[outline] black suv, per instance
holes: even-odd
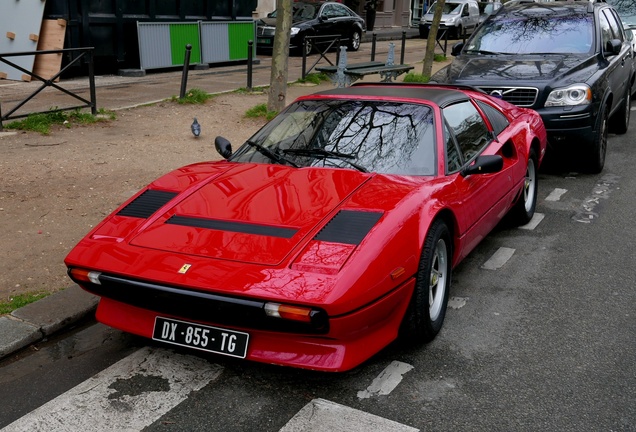
[[[604,2],[566,2],[557,1],[545,3],[519,3],[513,6],[506,5],[486,20],[468,41],[453,46],[452,55],[456,57],[451,64],[431,77],[432,82],[464,84],[475,86],[491,95],[502,98],[516,105],[537,110],[543,119],[548,133],[549,144],[553,147],[567,141],[576,144],[585,155],[587,167],[591,172],[602,172],[606,155],[608,128],[619,134],[625,133],[629,126],[631,85],[634,80],[633,53],[620,20],[612,7]]]

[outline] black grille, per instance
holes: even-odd
[[[177,192],[172,192],[153,190],[147,190],[138,197],[127,205],[116,214],[123,216],[143,218],[147,218],[177,195]]]
[[[329,221],[315,237],[316,240],[342,243],[347,244],[358,245],[382,216],[382,212],[367,212],[342,210],[337,213],[335,217]]]
[[[160,313],[212,324],[264,330],[310,334],[326,334],[330,328],[326,312],[318,309],[312,310],[310,323],[298,322],[269,317],[264,312],[264,301],[225,296],[188,289],[174,287],[118,277],[111,275],[101,274],[99,278],[101,285],[88,283],[81,281],[75,281],[92,293],[138,307]]]
[[[537,99],[538,89],[529,87],[478,87],[483,91],[496,97],[499,97],[508,102],[521,107],[530,107],[534,105]]]

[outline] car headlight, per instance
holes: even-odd
[[[545,106],[569,106],[590,104],[592,99],[592,93],[590,87],[584,84],[578,84],[567,87],[556,89],[551,91],[546,101]]]
[[[291,36],[293,36],[299,33],[300,29],[296,27],[292,27],[291,30]]]

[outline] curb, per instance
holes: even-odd
[[[21,308],[15,310],[10,314],[0,317],[0,360],[63,329],[95,312],[99,298],[83,290],[78,285],[74,285]]]

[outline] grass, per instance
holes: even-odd
[[[22,120],[12,122],[4,126],[7,129],[29,131],[37,132],[47,136],[50,132],[51,126],[56,125],[62,125],[68,128],[75,124],[85,125],[108,120],[114,120],[116,117],[113,112],[102,109],[99,110],[97,115],[93,115],[89,113],[83,112],[78,109],[69,112],[63,111],[57,111],[57,108],[52,108],[50,112],[35,114],[31,114]]]
[[[434,59],[432,59],[436,62],[442,62],[447,60],[447,57],[445,55],[441,54],[434,54]]]
[[[182,99],[173,95],[172,100],[176,101],[180,104],[202,104],[214,96],[208,93],[203,90],[196,88],[191,88]]]
[[[430,77],[422,74],[411,72],[404,76],[403,82],[408,83],[428,83],[430,79]]]
[[[274,118],[279,112],[273,111],[268,111],[267,104],[263,103],[255,106],[247,110],[244,117],[253,118],[264,118],[268,121]]]
[[[49,293],[43,292],[37,292],[33,293],[18,294],[11,296],[5,301],[0,301],[0,315],[11,313],[12,311],[43,298],[49,295]]]
[[[323,73],[309,73],[304,79],[302,78],[297,80],[296,83],[310,83],[318,85],[325,81],[329,81],[330,80],[327,74]]]

